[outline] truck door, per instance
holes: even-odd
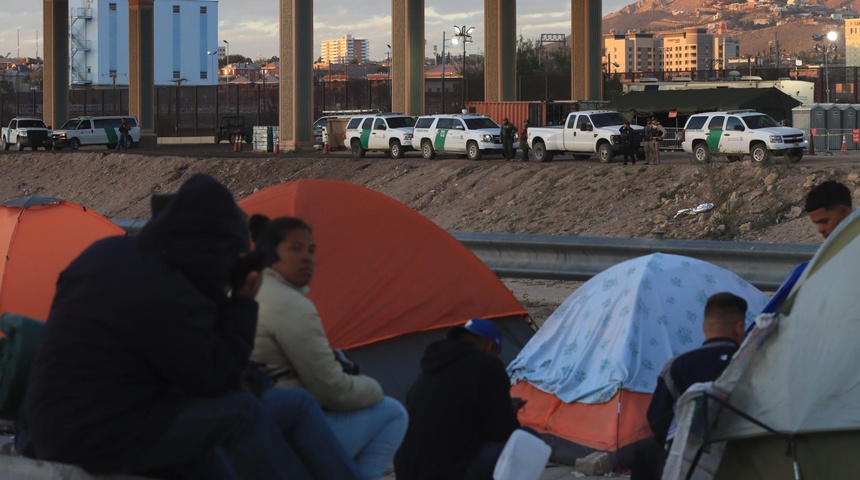
[[[461,119],[452,119],[452,128],[448,134],[448,138],[446,142],[446,151],[466,152],[466,131],[464,123]]]
[[[746,127],[741,119],[736,116],[729,116],[726,122],[725,126],[719,146],[719,152],[726,154],[743,154],[748,153],[748,139],[747,141],[748,133]]]
[[[17,140],[17,119],[13,119],[10,123],[8,128],[5,133],[6,133],[6,138],[5,140],[7,144],[14,144]],[[13,131],[16,135],[14,136],[12,135]]]
[[[568,116],[567,122],[564,126],[562,133],[562,138],[559,143],[563,150],[572,150],[575,144],[577,119],[578,115],[572,114]]]
[[[708,132],[706,141],[710,152],[715,153],[720,151],[719,146],[722,140],[723,128],[725,117],[721,115],[712,116],[706,128]]]
[[[105,137],[102,139],[96,138],[97,136],[94,132],[92,121],[89,119],[84,119],[77,125],[76,133],[80,141],[81,145],[90,145],[94,144],[107,143],[106,136],[102,130],[102,134],[97,137]]]
[[[369,149],[369,143],[371,135],[373,122],[373,118],[366,118],[362,123],[361,127],[360,140],[363,149]]]
[[[565,148],[568,150],[579,152],[595,152],[595,140],[594,127],[589,116],[587,115],[580,114],[577,119],[573,148]]]
[[[371,131],[368,144],[370,149],[387,149],[388,145],[387,136],[388,136],[387,127],[383,118],[375,118],[373,125],[373,130]]]
[[[449,118],[439,118],[436,124],[435,133],[433,140],[433,146],[436,151],[446,151],[452,144],[447,141],[447,137],[451,130],[453,121]]]

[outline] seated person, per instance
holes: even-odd
[[[263,271],[264,282],[257,297],[261,309],[251,359],[272,368],[277,386],[265,394],[264,401],[294,387],[306,388],[322,406],[333,431],[351,457],[355,460],[364,479],[378,479],[383,476],[403,438],[409,420],[402,405],[392,398],[384,396],[382,388],[376,380],[368,376],[347,373],[335,357],[314,304],[305,295],[314,272],[316,247],[310,227],[301,219],[286,217],[270,220],[255,214],[251,222],[257,249],[266,253],[271,266]],[[269,412],[273,417],[280,413],[275,405]]]
[[[472,319],[464,325],[454,327],[449,331],[446,339],[435,342],[428,346],[421,361],[421,373],[408,392],[406,406],[410,416],[410,423],[403,443],[395,458],[395,472],[398,480],[464,479],[491,480],[494,467],[510,435],[520,427],[510,395],[510,381],[503,364],[497,357],[501,349],[502,333],[494,323],[481,319]]]

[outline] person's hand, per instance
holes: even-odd
[[[262,284],[262,277],[260,272],[256,271],[251,271],[247,276],[243,285],[237,289],[233,290],[232,295],[235,297],[254,299]]]

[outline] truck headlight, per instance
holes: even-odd
[[[412,140],[413,138],[413,134],[404,134],[404,140]]]
[[[611,142],[616,145],[621,143],[621,136],[619,135],[611,135],[610,138]]]
[[[492,143],[493,140],[492,135],[487,134],[483,134],[480,136],[480,140],[485,143]]]
[[[781,135],[771,135],[769,138],[771,143],[783,143],[783,139]]]

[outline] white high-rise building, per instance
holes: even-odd
[[[361,64],[369,62],[369,41],[365,39],[356,39],[349,35],[344,35],[341,39],[325,40],[321,43],[321,58],[323,63],[349,63],[356,59]]]
[[[154,80],[156,85],[213,85],[218,83],[218,62],[220,43],[218,39],[218,0],[154,0]],[[69,4],[70,14],[70,84],[75,85],[127,85],[129,68],[129,19],[128,2],[119,0],[71,0]]]

